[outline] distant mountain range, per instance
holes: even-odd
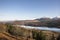
[[[8,21],[0,21],[0,23],[11,23],[16,24],[14,23],[18,24],[22,24],[32,22],[37,22],[44,21],[42,22],[46,21],[50,21],[54,20],[52,21],[56,20],[60,20],[60,17],[48,18],[50,17],[41,17],[43,18],[38,18],[31,20],[20,20]]]
[[[45,17],[41,18],[38,18],[34,20],[45,21],[55,20],[59,20],[60,18],[60,17],[48,18],[49,17]]]
[[[39,18],[31,20],[21,20],[9,21],[3,22],[5,21],[1,22],[0,23],[4,23],[2,24],[8,23],[16,25],[22,25],[35,26],[46,26],[51,27],[49,26],[54,27],[54,26],[57,27],[57,25],[60,29],[60,17],[56,17],[52,18],[45,17],[43,18]]]

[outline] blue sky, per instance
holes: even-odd
[[[60,16],[60,0],[0,0],[0,21],[13,20],[23,20],[28,19],[26,20],[32,19],[44,17],[51,17]]]

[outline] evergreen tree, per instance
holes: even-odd
[[[60,34],[57,38],[57,40],[60,40]]]
[[[52,34],[52,36],[51,40],[55,40],[54,34]]]

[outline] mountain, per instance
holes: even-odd
[[[53,18],[51,19],[53,20],[60,20],[60,17],[55,17]]]
[[[43,18],[38,18],[34,20],[44,21],[42,22],[46,21],[50,21],[51,19],[52,18],[45,17]]]
[[[20,20],[10,21],[4,22],[0,22],[0,24],[3,23],[3,24],[8,23],[6,24],[10,23],[8,24],[19,25],[23,25],[32,26],[36,26],[36,27],[40,26],[44,27],[42,26],[49,27],[59,27],[60,29],[60,17],[48,18],[50,17],[44,17],[40,18],[37,18],[33,20]]]
[[[60,20],[60,16],[59,16],[52,18],[44,17],[35,19],[35,20],[44,21],[49,21]]]

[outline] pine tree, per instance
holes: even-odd
[[[52,36],[51,40],[55,40],[54,34],[52,34]]]
[[[60,34],[57,38],[57,40],[60,40]]]

